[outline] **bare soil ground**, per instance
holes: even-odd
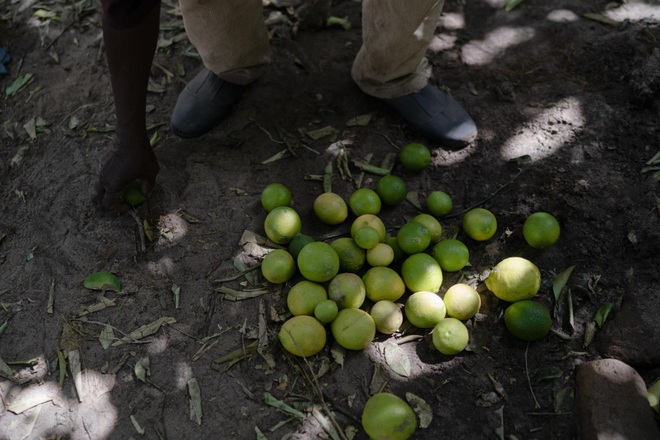
[[[0,438],[147,439],[216,438],[326,438],[313,414],[333,415],[345,438],[366,438],[359,421],[364,402],[375,389],[416,395],[430,406],[432,421],[414,435],[416,439],[460,438],[576,439],[575,365],[613,353],[636,366],[647,383],[658,378],[660,357],[657,351],[660,223],[657,176],[647,163],[657,153],[660,134],[657,99],[660,82],[660,8],[650,1],[529,1],[506,13],[503,0],[448,1],[429,54],[436,84],[446,88],[471,111],[480,128],[480,139],[464,151],[450,152],[419,137],[396,115],[358,90],[349,77],[350,65],[360,45],[360,3],[346,0],[333,1],[329,14],[349,20],[352,28],[294,29],[287,22],[271,25],[274,61],[264,77],[250,89],[231,117],[203,139],[180,140],[168,131],[169,115],[180,90],[200,66],[183,34],[174,6],[164,5],[161,45],[154,62],[148,122],[162,170],[149,203],[122,217],[102,212],[93,202],[94,184],[115,121],[96,2],[33,2],[0,0],[0,47],[9,47],[12,59],[0,85],[6,91],[0,107],[0,357],[18,371],[26,365],[11,363],[41,358],[48,362],[32,382],[0,382]],[[304,363],[285,355],[275,336],[286,314],[286,286],[255,285],[268,293],[234,301],[218,288],[247,289],[245,280],[218,282],[239,272],[233,258],[243,252],[240,239],[246,230],[264,234],[260,192],[269,183],[282,182],[291,188],[304,232],[320,239],[346,231],[323,226],[312,214],[312,201],[322,190],[321,183],[305,177],[321,174],[332,156],[326,149],[339,139],[353,139],[350,156],[376,163],[410,141],[424,142],[434,151],[433,166],[418,175],[394,168],[422,198],[431,190],[444,190],[454,198],[454,213],[441,221],[448,234],[460,226],[461,212],[476,205],[492,210],[500,221],[497,235],[486,243],[467,241],[472,265],[458,274],[446,274],[441,293],[460,279],[480,285],[480,276],[505,256],[528,257],[542,270],[541,301],[554,308],[553,281],[559,272],[576,265],[558,305],[553,334],[531,345],[512,339],[501,322],[504,304],[485,291],[480,315],[470,322],[471,350],[450,358],[431,349],[428,332],[405,326],[401,335],[379,337],[366,351],[346,353],[341,366],[328,348]],[[520,234],[525,217],[536,210],[554,213],[563,227],[559,244],[543,252],[528,247]],[[378,345],[413,334],[423,337],[401,345],[411,366],[408,377],[395,373]],[[134,343],[103,348],[98,336],[110,325],[116,338],[160,319],[167,319],[163,327]],[[81,282],[94,271],[112,271],[122,282],[121,292],[92,293]],[[411,203],[383,210],[384,222],[393,228],[418,213]],[[592,344],[584,336],[598,310],[609,302],[615,306]],[[60,357],[78,352],[83,372],[68,371],[60,390]],[[201,422],[190,412],[190,392],[195,380],[201,391]],[[357,185],[335,174],[332,189],[347,198]],[[336,135],[313,140],[299,131],[334,126]],[[306,421],[269,404],[268,397],[303,412]],[[140,227],[145,221],[152,227],[156,237],[142,248]],[[269,4],[263,14],[278,12],[295,22],[294,10]],[[351,118],[370,113],[375,117],[365,126],[346,125]],[[245,350],[234,364],[215,362],[234,350]],[[374,188],[378,176],[365,174],[361,186]],[[16,91],[11,89],[25,74],[33,74],[28,84]],[[284,150],[294,153],[269,164],[263,161]],[[79,311],[97,303],[104,305],[82,317]],[[180,304],[175,308],[173,290],[179,288]]]

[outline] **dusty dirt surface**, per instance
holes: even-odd
[[[506,13],[503,0],[448,1],[429,54],[435,83],[449,90],[472,113],[480,128],[480,138],[466,149],[453,153],[422,138],[382,104],[362,94],[349,78],[350,65],[360,45],[360,3],[341,0],[331,2],[330,15],[347,19],[352,28],[293,29],[286,21],[272,25],[273,64],[262,79],[251,87],[230,118],[201,139],[181,140],[168,131],[169,115],[181,88],[201,67],[183,33],[174,5],[164,5],[160,46],[153,65],[148,122],[162,170],[149,203],[121,216],[105,213],[93,201],[95,180],[115,121],[96,2],[33,2],[0,0],[0,46],[9,48],[8,74],[0,77],[2,90],[0,144],[0,357],[26,380],[1,382],[0,438],[146,439],[217,438],[327,438],[318,420],[332,414],[344,438],[366,438],[359,421],[368,395],[382,389],[404,397],[410,392],[428,404],[433,419],[414,438],[570,439],[577,437],[574,372],[577,364],[612,354],[634,365],[648,384],[658,378],[660,358],[657,347],[660,225],[657,175],[649,162],[659,149],[657,93],[660,85],[660,8],[650,1],[528,1]],[[380,335],[366,350],[333,357],[331,340],[323,351],[304,362],[286,355],[275,337],[286,315],[286,285],[249,284],[245,278],[221,281],[238,273],[233,258],[244,253],[240,240],[246,230],[263,235],[264,212],[258,198],[265,185],[279,181],[290,187],[305,233],[321,239],[346,233],[346,225],[333,229],[318,222],[310,206],[323,189],[320,181],[305,178],[321,174],[333,157],[327,147],[342,139],[353,139],[348,156],[377,163],[409,142],[424,142],[433,150],[433,165],[419,175],[393,168],[422,199],[432,190],[445,190],[455,200],[453,214],[441,220],[446,234],[457,233],[469,245],[471,266],[456,274],[446,273],[441,293],[461,279],[480,287],[487,269],[508,256],[526,256],[542,270],[543,282],[539,300],[557,311],[552,334],[530,345],[512,338],[501,318],[506,305],[481,288],[483,305],[476,319],[469,321],[470,349],[456,356],[443,356],[431,348],[429,333],[407,325],[391,337]],[[535,210],[553,213],[562,225],[560,241],[543,252],[527,246],[521,232],[524,219]],[[473,206],[488,208],[499,218],[498,234],[487,242],[473,242],[459,229],[463,211]],[[413,335],[422,336],[400,345],[411,365],[407,376],[395,373],[379,345]],[[111,271],[123,284],[120,293],[86,290],[83,279],[95,271]],[[406,202],[380,214],[392,231],[418,212]],[[353,182],[335,174],[332,189],[348,199],[361,172],[352,166]],[[575,265],[563,295],[555,302],[552,286],[557,274]],[[153,332],[121,346],[118,341],[126,334],[154,322],[162,323]],[[268,4],[263,16],[276,12],[295,23],[297,8]],[[336,134],[314,140],[300,131],[334,126]],[[610,302],[613,307],[602,328],[592,322],[597,311]],[[254,297],[234,300],[220,289],[255,290]],[[201,392],[201,415],[189,403],[196,384]],[[353,117],[374,113],[367,126],[346,125]],[[360,185],[374,189],[379,176],[366,173]],[[138,224],[151,226],[155,240],[144,239]],[[284,150],[296,153],[264,165],[264,161]],[[99,338],[111,328],[114,336],[105,350]],[[301,412],[300,416],[269,404],[281,402]],[[241,354],[231,363],[216,362],[236,350]],[[69,366],[60,388],[60,367],[65,356]],[[16,80],[32,73],[26,86],[15,91]],[[41,359],[30,371],[25,361]]]

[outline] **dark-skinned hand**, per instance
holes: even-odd
[[[97,196],[104,208],[118,212],[125,212],[131,207],[121,201],[121,193],[125,186],[136,180],[140,181],[141,190],[146,196],[150,193],[155,183],[156,176],[159,171],[159,166],[153,150],[148,141],[130,145],[116,138],[110,144],[106,158],[102,166],[98,182],[96,186]]]

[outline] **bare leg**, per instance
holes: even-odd
[[[106,56],[110,73],[117,123],[115,138],[108,147],[107,157],[102,167],[97,188],[104,207],[121,211],[128,208],[119,201],[119,193],[125,185],[137,179],[141,181],[142,191],[146,194],[152,189],[159,167],[146,132],[146,98],[149,75],[157,41],[159,26],[160,6],[157,4],[128,29],[119,29],[113,25],[112,17],[104,12],[103,27]]]

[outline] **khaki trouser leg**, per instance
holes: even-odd
[[[191,42],[199,52],[206,67],[221,78],[232,83],[243,85],[251,83],[261,75],[270,61],[271,51],[263,16],[262,0],[180,0],[180,5],[187,34]]]
[[[363,0],[363,45],[359,51],[352,68],[352,77],[359,87],[367,94],[384,99],[394,98],[418,91],[427,85],[430,72],[425,55],[436,28],[445,0]]]

